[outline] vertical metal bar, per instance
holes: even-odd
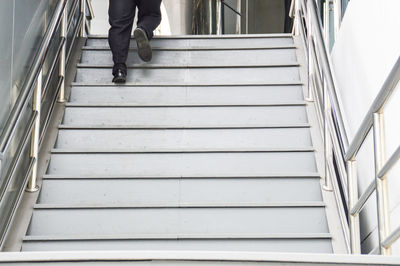
[[[223,6],[221,0],[217,0],[216,13],[216,34],[218,35],[222,35],[222,10]]]
[[[33,111],[37,112],[37,116],[32,133],[31,142],[31,148],[30,153],[31,157],[35,159],[31,174],[26,190],[28,192],[34,192],[38,191],[37,181],[38,163],[39,146],[40,138],[40,126],[41,100],[43,81],[42,82],[43,76],[43,70],[41,69],[38,76],[34,90],[33,107]]]
[[[348,186],[349,203],[348,201],[350,233],[351,250],[352,254],[361,254],[360,230],[359,217],[359,213],[351,214],[351,211],[356,204],[358,200],[358,191],[357,172],[356,161],[346,161],[347,166]]]
[[[212,35],[213,33],[213,17],[212,13],[213,14],[212,10],[213,4],[213,0],[209,0],[208,2],[209,6],[209,34]]]
[[[308,42],[307,53],[308,73],[308,95],[306,99],[306,100],[312,102],[313,100],[312,89],[311,84],[311,80],[314,73],[314,66],[312,60],[312,55],[313,35],[313,29],[312,22],[310,14],[311,14],[310,7],[311,9],[310,5],[307,5],[307,15],[308,13],[307,22],[307,36]]]
[[[246,21],[245,19],[246,23],[246,34],[249,34],[249,0],[246,0]]]
[[[237,15],[236,16],[237,20],[236,21],[236,34],[240,34],[242,33],[241,26],[241,16]],[[242,14],[241,9],[242,2],[241,0],[237,0],[237,11],[241,14]]]
[[[325,183],[323,188],[328,191],[332,191],[332,184],[331,175],[329,167],[329,161],[330,163],[333,157],[332,154],[332,147],[331,138],[329,130],[329,116],[331,116],[331,108],[329,96],[328,92],[326,79],[324,78],[323,87],[323,91],[324,113],[324,144],[325,166]]]
[[[85,33],[86,17],[86,0],[80,0],[81,5],[80,6],[80,11],[83,17],[82,22],[80,34],[80,37],[85,37]]]
[[[386,176],[379,178],[378,175],[379,172],[382,168],[386,161],[386,146],[383,112],[379,112],[373,114],[373,125],[374,139],[375,171],[376,191],[377,205],[378,219],[379,241],[379,245],[380,251],[382,255],[391,255],[391,247],[386,248],[382,245],[382,241],[386,239],[390,232],[390,221],[389,212],[388,193],[387,180]]]
[[[62,41],[64,38],[64,41],[60,55],[59,68],[59,74],[62,78],[62,83],[60,87],[60,90],[58,100],[61,103],[66,101],[65,94],[65,81],[66,61],[66,49],[67,27],[67,23],[68,17],[67,8],[65,8],[62,16],[61,27],[61,31],[60,36]]]

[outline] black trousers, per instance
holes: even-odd
[[[136,8],[138,8],[138,19],[137,26],[145,30],[150,41],[153,36],[153,31],[157,28],[161,21],[161,12],[160,8],[161,4],[161,0],[109,0],[109,22],[111,27],[109,31],[109,44],[112,51],[114,64],[113,75],[118,68],[126,72],[127,69],[126,64],[129,48],[130,40]]]

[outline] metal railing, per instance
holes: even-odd
[[[400,58],[399,58],[366,115],[355,136],[349,144],[336,92],[336,88],[326,41],[324,40],[322,23],[316,7],[315,0],[292,0],[291,15],[295,18],[294,33],[301,36],[307,53],[308,73],[308,101],[315,101],[324,139],[325,165],[325,189],[334,191],[340,208],[342,207],[341,194],[342,192],[348,209],[348,223],[342,213],[342,223],[352,254],[361,254],[360,228],[359,214],[372,194],[376,190],[378,217],[379,247],[380,254],[387,255],[391,254],[391,245],[400,238],[400,226],[390,233],[388,194],[386,175],[400,158],[400,145],[387,161],[385,157],[385,134],[383,110],[387,102],[400,80]],[[375,179],[360,197],[358,193],[358,181],[355,157],[371,129],[373,128],[375,168]],[[349,227],[349,233],[345,229]]]
[[[77,37],[84,37],[88,28],[87,17],[92,17],[93,13],[86,15],[86,6],[90,13],[92,9],[89,0],[60,0],[57,4],[33,63],[29,71],[25,82],[0,137],[0,159],[4,159],[8,150],[12,148],[16,150],[0,188],[0,206],[8,206],[7,213],[1,214],[8,217],[0,222],[0,248],[4,243],[6,233],[22,195],[25,187],[27,192],[34,192],[38,190],[37,184],[38,158],[40,145],[49,122],[55,103],[65,101],[65,70]],[[23,117],[28,109],[31,108],[31,113],[28,125],[22,129],[23,133],[20,141],[16,141],[17,134],[24,122]],[[19,188],[12,187],[17,177],[16,170],[25,173]],[[47,60],[51,62],[47,76],[44,75],[44,66]],[[49,109],[42,106],[45,100],[51,101]],[[6,196],[9,191],[15,191],[15,189],[19,192],[11,197]],[[22,162],[29,156],[29,162],[23,170]],[[50,53],[51,48],[56,45],[55,54]],[[14,147],[16,142],[18,147]],[[42,114],[43,110],[47,112]]]

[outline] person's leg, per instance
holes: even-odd
[[[136,4],[136,0],[109,0],[109,22],[111,26],[109,33],[109,41],[110,47],[112,51],[114,64],[113,75],[115,76],[118,69],[122,70],[125,75],[127,71],[126,62],[128,54],[130,40],[135,12]]]
[[[134,36],[137,43],[138,51],[139,56],[143,61],[148,62],[152,59],[152,50],[149,41],[153,36],[153,32],[160,23],[161,21],[161,12],[160,8],[161,4],[161,0],[138,0],[138,20],[137,27],[134,32]]]
[[[161,0],[139,0],[138,5],[138,19],[137,26],[145,30],[147,34],[148,39],[150,40],[153,36],[153,32],[159,25],[161,21]]]

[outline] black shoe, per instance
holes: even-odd
[[[113,79],[112,82],[119,84],[125,83],[126,81],[126,75],[122,70],[118,69],[115,74]]]
[[[152,49],[149,42],[147,35],[144,29],[140,28],[136,28],[134,31],[134,37],[137,43],[138,50],[138,54],[141,59],[146,62],[147,62],[151,61],[152,57]]]

